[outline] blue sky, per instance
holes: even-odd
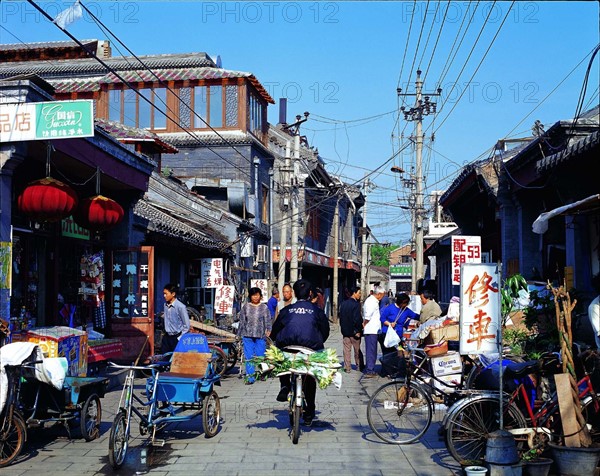
[[[559,120],[573,117],[592,50],[598,43],[598,2],[515,2],[479,2],[458,1],[446,2],[166,2],[151,1],[83,2],[137,55],[182,52],[202,52],[221,57],[223,68],[253,72],[275,99],[288,95],[288,119],[309,110],[310,120],[301,126],[303,132],[326,160],[328,170],[352,184],[384,164],[380,171],[369,175],[375,186],[368,194],[368,219],[379,241],[406,242],[410,234],[410,216],[397,205],[406,206],[408,191],[398,176],[389,171],[391,164],[410,170],[415,153],[407,138],[413,131],[413,124],[397,118],[398,98],[396,90],[399,84],[405,92],[412,93],[418,67],[425,73],[425,92],[432,92],[441,85],[442,93],[438,100],[438,115],[425,118],[426,142],[423,158],[426,192],[445,189],[463,165],[485,156],[500,137],[527,137],[536,118],[548,127]],[[26,1],[4,1],[0,4],[0,42],[7,43],[67,40],[66,35],[39,15]],[[126,51],[86,15],[66,28],[79,39],[111,39],[114,56]],[[585,104],[598,105],[598,56],[590,75]],[[53,17],[73,2],[38,2]],[[270,107],[269,120],[275,124],[278,119],[277,105]],[[393,159],[389,159],[406,143],[408,147]],[[406,96],[406,106],[413,106],[414,99]],[[428,140],[435,130],[435,142]]]

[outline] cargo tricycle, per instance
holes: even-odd
[[[220,400],[213,387],[220,384],[220,377],[213,365],[213,358],[206,338],[203,334],[188,333],[181,337],[171,357],[169,371],[162,371],[165,367],[160,364],[151,364],[147,366],[126,366],[111,364],[113,367],[124,368],[128,370],[120,398],[119,407],[111,428],[109,438],[109,461],[115,469],[121,467],[125,461],[130,439],[133,415],[139,420],[138,428],[141,435],[150,434],[152,446],[163,446],[166,441],[156,438],[156,433],[170,423],[187,421],[201,415],[205,437],[209,438],[215,436],[218,432],[220,420]],[[141,399],[134,391],[136,371],[147,372],[149,367],[153,374],[146,380]]]

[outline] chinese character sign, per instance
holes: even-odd
[[[499,273],[497,264],[466,263],[462,265],[461,274],[460,325],[460,353],[464,355],[497,352],[497,332],[501,323],[499,293]]]
[[[149,256],[146,251],[114,251],[113,256],[110,285],[111,289],[113,317],[134,318],[146,318],[150,316],[150,304],[149,283],[151,282]]]
[[[9,142],[33,140],[62,139],[81,137],[89,137],[94,135],[93,100],[77,100],[75,101],[60,101],[12,104],[2,104],[0,108],[0,142]]]
[[[261,302],[267,302],[268,300],[271,296],[269,291],[268,290],[268,280],[266,279],[251,279],[250,282],[250,287],[256,287],[260,289],[262,294]]]
[[[220,258],[201,259],[201,268],[202,288],[216,288],[223,285],[223,260]]]
[[[234,290],[234,286],[227,285],[223,285],[216,288],[215,293],[215,313],[218,314],[231,315],[233,312]]]
[[[464,263],[481,263],[481,236],[452,236],[451,241],[452,253],[451,257],[452,263],[452,285],[461,285],[461,265]]]

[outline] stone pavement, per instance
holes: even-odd
[[[167,427],[160,436],[167,440],[163,448],[149,447],[147,436],[140,437],[135,420],[126,463],[116,473],[108,462],[108,436],[120,395],[120,388],[113,389],[102,400],[103,414],[100,438],[91,442],[76,439],[70,441],[61,427],[31,430],[24,453],[16,463],[1,470],[2,476],[31,475],[112,475],[152,474],[172,476],[205,473],[215,475],[242,476],[277,474],[311,475],[378,475],[429,476],[462,474],[459,466],[449,454],[437,434],[438,423],[444,412],[437,411],[430,429],[419,443],[399,446],[386,444],[370,431],[366,416],[366,407],[370,394],[387,380],[381,378],[361,379],[361,372],[344,373],[340,391],[333,386],[317,391],[317,415],[312,427],[303,427],[298,444],[293,446],[289,433],[289,420],[285,403],[274,401],[280,384],[276,378],[246,386],[235,367],[231,374],[223,378],[221,386],[215,388],[221,399],[222,423],[219,433],[211,439],[204,438],[201,417]],[[337,349],[340,359],[343,353],[339,327],[332,325],[331,335],[326,345]],[[143,388],[144,380],[139,379],[139,389]]]

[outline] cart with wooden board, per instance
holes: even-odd
[[[190,320],[190,324],[193,330],[205,334],[214,357],[216,357],[215,366],[219,374],[223,375],[234,367],[241,356],[241,341],[235,333],[229,331],[206,323]]]

